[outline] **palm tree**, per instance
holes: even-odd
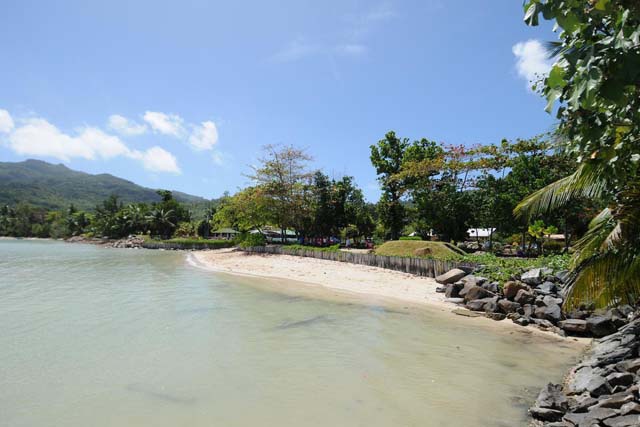
[[[153,210],[147,218],[149,222],[151,229],[160,235],[163,239],[167,239],[171,237],[172,230],[175,226],[173,220],[174,214],[173,210],[164,210],[162,207],[157,209]]]
[[[598,307],[605,307],[618,304],[636,304],[640,299],[640,178],[633,173],[627,180],[614,180],[603,162],[593,160],[581,163],[576,172],[551,184],[528,197],[519,204],[514,211],[516,215],[530,217],[564,206],[581,197],[592,199],[602,198],[609,203],[590,223],[588,231],[576,244],[576,251],[571,261],[572,274],[565,308],[571,309],[583,304],[593,303]]]

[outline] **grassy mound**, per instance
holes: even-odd
[[[427,257],[453,259],[463,256],[464,252],[449,243],[443,242],[422,241],[402,240],[397,241],[389,241],[380,246],[375,249],[375,253],[379,255],[410,257]]]

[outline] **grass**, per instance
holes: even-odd
[[[226,248],[234,246],[234,241],[230,240],[209,240],[205,239],[185,238],[174,238],[167,240],[147,240],[148,242],[153,243],[155,242],[158,243],[176,244],[194,247],[203,248],[213,249]]]
[[[389,241],[374,249],[377,255],[409,257],[422,257],[446,259],[460,259],[465,253],[449,243],[443,242],[422,241],[410,240],[399,240],[397,241]]]

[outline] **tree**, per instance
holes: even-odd
[[[268,207],[272,212],[273,220],[280,227],[283,237],[287,228],[294,228],[299,235],[309,215],[308,187],[313,174],[308,168],[308,162],[312,160],[305,150],[289,146],[266,145],[264,149],[264,155],[259,160],[259,165],[253,168],[253,173],[249,176],[260,189],[262,195],[269,200]]]
[[[591,221],[588,231],[578,243],[572,266],[574,274],[567,300],[567,307],[593,302],[599,307],[620,303],[636,303],[640,298],[640,178],[637,171],[640,157],[640,3],[633,0],[601,0],[588,2],[576,0],[530,0],[525,6],[525,23],[538,26],[540,14],[544,19],[555,20],[561,31],[559,40],[550,45],[557,59],[548,76],[539,84],[541,93],[548,99],[547,111],[552,111],[556,101],[561,102],[556,114],[559,121],[558,133],[562,139],[565,150],[577,160],[577,168],[574,172],[526,198],[515,210],[518,215],[531,216],[567,206],[579,197],[590,199],[602,198],[608,205]]]

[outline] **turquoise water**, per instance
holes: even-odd
[[[546,381],[559,381],[576,354],[576,350],[558,342],[541,342],[530,335],[494,331],[476,321],[431,310],[389,305],[367,305],[347,297],[330,301],[313,298],[303,292],[274,292],[270,282],[253,278],[240,278],[198,270],[186,262],[187,253],[112,249],[57,242],[0,240],[0,426],[260,426],[526,426],[526,408]]]

